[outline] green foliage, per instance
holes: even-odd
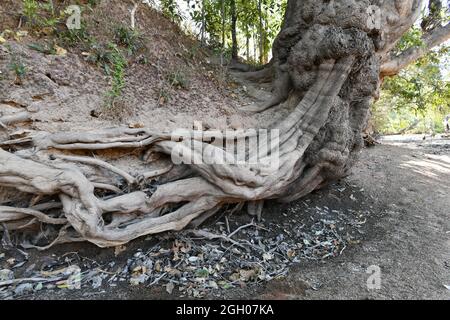
[[[115,33],[115,40],[117,44],[123,46],[127,49],[128,53],[128,55],[130,55],[134,54],[137,50],[141,48],[142,44],[142,40],[140,35],[139,32],[128,27],[124,26],[118,26],[115,30],[114,35]]]
[[[108,91],[108,96],[110,99],[112,101],[121,95],[123,89],[125,85],[125,73],[127,62],[120,50],[113,44],[109,44],[109,49],[110,49],[108,57],[111,66],[112,86],[109,92]]]
[[[112,57],[112,53],[110,47],[110,45],[106,45],[97,43],[92,44],[91,51],[89,57],[88,55],[87,61],[88,61],[97,65],[98,66],[102,67],[104,69],[105,73],[109,75],[111,71],[110,66],[112,63],[113,58]]]
[[[397,132],[410,128],[410,133],[435,132],[442,132],[443,128],[442,121],[445,115],[450,113],[450,83],[448,77],[442,70],[450,70],[450,65],[448,61],[448,47],[444,47],[432,52],[425,57],[401,72],[398,76],[385,79],[380,100],[373,107],[373,117],[376,130],[384,134],[399,133]]]
[[[241,56],[245,55],[248,60],[256,61],[261,59],[264,63],[268,58],[273,41],[280,30],[287,2],[287,0],[236,0],[238,47],[245,49],[241,52]],[[223,54],[228,59],[231,55],[232,40],[231,37],[231,0],[182,0],[187,2],[189,6],[189,13],[191,18],[196,24],[198,29],[203,29],[206,34],[206,38],[208,45],[215,49],[217,53]],[[222,37],[225,36],[224,48],[222,48]],[[258,50],[253,50],[254,46]],[[251,44],[252,50],[249,49]],[[257,56],[254,54],[258,51]]]
[[[48,42],[44,44],[34,43],[29,44],[28,47],[33,50],[46,54],[52,55],[56,54],[56,51],[53,44],[52,44]]]
[[[419,47],[424,46],[423,40],[422,39],[423,33],[421,29],[417,27],[412,27],[401,39],[398,43],[395,50],[398,53],[402,52],[412,47]]]
[[[176,0],[161,0],[160,2],[163,15],[170,19],[173,22],[180,22],[184,19],[183,18],[180,13],[180,11]]]
[[[112,82],[111,89],[107,93],[107,105],[109,106],[113,104],[114,100],[120,96],[125,86],[125,78],[126,68],[128,63],[124,55],[117,46],[115,43],[109,43],[106,45],[95,43],[91,49],[91,53],[88,58],[88,62],[94,63],[103,68],[107,75],[111,76]]]
[[[100,0],[88,0],[87,2],[88,6],[93,7],[97,6],[100,2]]]
[[[25,65],[19,60],[14,59],[11,63],[10,66],[10,70],[14,72],[17,79],[19,80],[23,80],[26,75],[27,71],[27,69]]]
[[[170,101],[171,95],[169,91],[170,90],[164,89],[166,88],[161,88],[158,93],[158,100],[160,105],[162,105],[169,101]]]
[[[27,21],[31,23],[31,22],[36,20],[38,12],[39,4],[36,0],[23,0],[23,14],[27,19]]]
[[[53,5],[53,1],[48,0],[45,2],[39,2],[35,0],[23,0],[23,14],[26,18],[26,24],[30,27],[35,29],[50,28],[55,28],[58,23],[60,23],[64,15],[64,13],[57,14],[54,6]]]
[[[58,33],[58,37],[61,42],[61,45],[67,47],[75,47],[79,45],[89,48],[94,40],[89,33],[86,25],[84,21],[81,21],[81,25],[80,29],[68,29]]]

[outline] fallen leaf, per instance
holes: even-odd
[[[166,291],[170,294],[172,294],[173,291],[175,286],[172,282],[169,282],[166,286]]]
[[[52,27],[45,27],[41,29],[41,31],[43,34],[48,36],[53,34],[54,30]]]
[[[14,37],[16,41],[20,41],[22,37],[24,37],[28,35],[28,32],[26,31],[17,31],[14,36]]]
[[[233,273],[229,278],[229,280],[234,282],[235,281],[239,280],[240,276],[240,274],[238,273]]]
[[[252,269],[253,270],[240,270],[240,280],[247,282],[252,279],[256,277],[256,271]]]
[[[290,249],[287,251],[287,255],[289,258],[293,258],[296,254],[295,250]]]
[[[65,56],[67,54],[67,50],[63,48],[56,45],[55,44],[54,48],[56,51],[56,55],[61,56]]]

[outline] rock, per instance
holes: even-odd
[[[17,295],[21,295],[26,294],[32,292],[33,292],[33,285],[29,283],[19,284],[15,289],[14,292]]]
[[[198,257],[192,256],[193,257],[189,257],[188,260],[190,263],[195,263],[200,259]]]
[[[4,281],[13,280],[14,278],[14,272],[8,269],[4,269],[0,270],[0,281]]]
[[[213,289],[217,290],[219,288],[218,284],[214,281],[209,281],[208,286]]]
[[[97,289],[97,288],[101,287],[102,283],[103,280],[101,276],[96,276],[91,279],[92,283],[92,287],[93,289]]]
[[[145,283],[148,279],[148,275],[143,274],[141,275],[136,277],[132,277],[130,280],[130,284],[133,286],[136,286],[140,284]]]
[[[35,291],[39,291],[43,289],[43,285],[40,281],[35,287],[34,289]]]

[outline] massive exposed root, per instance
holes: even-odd
[[[333,13],[342,19],[328,17],[323,13],[305,17],[293,16],[292,12],[310,12],[297,6],[314,6],[313,2],[290,2],[284,27],[274,46],[274,61],[270,68],[276,69],[273,99],[261,106],[259,111],[284,102],[293,110],[288,117],[270,129],[279,129],[279,135],[267,137],[255,131],[251,134],[236,131],[232,135],[195,131],[182,134],[169,132],[154,132],[150,129],[115,128],[84,132],[36,133],[26,137],[0,142],[0,187],[14,188],[22,192],[39,196],[27,207],[0,206],[0,220],[5,228],[22,230],[40,223],[60,230],[54,241],[45,246],[72,241],[89,241],[101,247],[108,247],[123,244],[138,237],[170,230],[181,230],[190,224],[197,225],[226,205],[248,203],[248,213],[260,216],[264,200],[292,201],[309,193],[328,182],[346,175],[358,150],[362,144],[361,132],[365,124],[371,100],[379,86],[379,64],[376,54],[384,48],[377,48],[372,37],[362,21],[368,17],[354,15],[352,20],[345,19],[349,9],[338,7]],[[91,157],[71,154],[76,151],[91,151],[108,149],[135,149],[145,153],[154,152],[170,156],[173,163],[160,169],[150,169],[134,175],[103,160]],[[226,140],[258,145],[257,149],[245,154],[245,161],[236,164],[235,153],[224,148]],[[101,169],[102,174],[92,174],[86,167]],[[251,74],[267,76],[273,72],[261,71]],[[21,150],[15,153],[7,152],[7,148]],[[359,1],[362,8],[370,1]],[[413,14],[416,7],[411,7],[408,14]],[[32,243],[25,246],[32,247],[42,243]],[[157,185],[151,183],[151,179],[157,179]]]
[[[199,158],[203,160],[190,164],[197,176],[160,185],[154,193],[147,191],[136,191],[118,195],[106,200],[95,196],[95,188],[120,190],[120,185],[97,184],[89,180],[77,166],[66,167],[62,163],[71,162],[100,167],[122,178],[129,186],[144,189],[146,184],[139,186],[137,182],[169,172],[169,169],[158,170],[135,177],[101,160],[87,157],[60,155],[52,155],[45,161],[29,160],[0,149],[0,185],[14,188],[27,193],[49,196],[58,195],[63,208],[53,216],[30,209],[0,207],[0,219],[5,222],[31,218],[50,224],[61,224],[74,229],[84,239],[101,246],[113,246],[125,243],[137,237],[169,230],[181,230],[193,220],[226,204],[275,198],[284,192],[301,175],[301,162],[306,149],[327,119],[327,112],[333,104],[352,66],[354,58],[350,57],[336,63],[330,60],[322,64],[317,81],[289,119],[280,124],[279,147],[279,167],[264,167],[260,164],[248,165],[217,164],[216,158],[221,155],[226,158],[235,156],[211,144],[196,140],[172,141],[170,134],[157,134],[147,130],[114,129],[82,133],[38,133],[28,141],[39,150],[47,149],[70,150],[86,150],[120,148],[152,148],[157,152],[168,154],[180,161]],[[260,145],[259,160],[276,156],[271,149]],[[5,141],[3,145],[16,144],[15,141]],[[178,209],[172,210],[175,204],[183,204]]]

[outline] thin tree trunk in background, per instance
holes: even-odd
[[[261,64],[265,63],[263,61],[264,44],[263,27],[262,7],[262,1],[260,0],[258,0],[259,21],[259,54],[260,54],[259,58],[260,64]]]
[[[224,60],[225,42],[225,0],[221,0],[221,4],[222,4],[221,8],[222,22],[222,42],[221,59],[221,65],[224,65]]]
[[[236,27],[237,21],[236,4],[236,0],[231,0],[231,8],[230,6],[231,12],[231,25],[232,45],[232,60],[238,60],[238,50],[237,32]]]
[[[201,45],[204,46],[205,42],[205,37],[206,21],[205,14],[204,1],[202,1],[202,19],[201,36]]]
[[[258,39],[256,35],[253,35],[253,58],[255,62],[258,61],[257,48],[258,47],[257,43]]]
[[[225,49],[225,16],[225,0],[221,0],[222,4],[221,10],[222,20],[222,49]]]
[[[250,60],[250,37],[248,33],[248,29],[247,31],[246,36],[246,59],[249,60]]]

